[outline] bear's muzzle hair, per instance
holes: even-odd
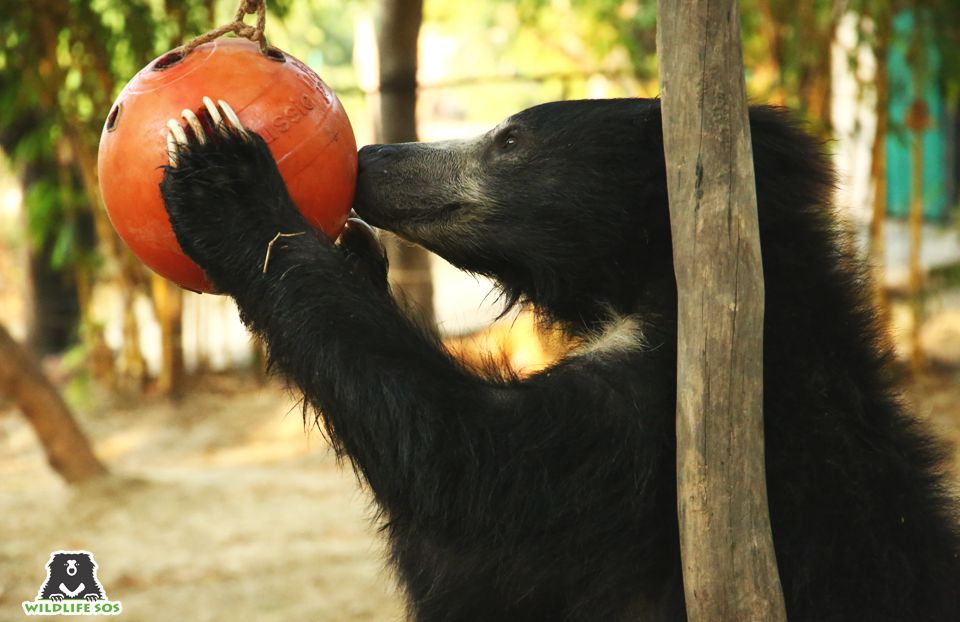
[[[422,143],[378,144],[365,146],[359,152],[358,180],[354,207],[359,215],[371,224],[403,235],[410,234],[411,227],[419,223],[433,222],[466,206],[482,204],[484,200],[474,155],[478,147],[478,139]]]

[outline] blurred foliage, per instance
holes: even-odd
[[[956,50],[960,44],[960,2],[954,0],[741,0],[742,40],[750,95],[756,100],[783,104],[802,111],[816,127],[827,134],[830,128],[830,102],[831,48],[840,19],[849,12],[858,15],[858,32],[860,43],[875,51],[879,34],[889,27],[894,15],[901,10],[922,10],[930,16],[931,36],[940,50]],[[520,21],[533,31],[541,46],[559,50],[582,66],[601,70],[617,64],[623,56],[638,80],[655,83],[657,76],[656,45],[656,0],[520,0],[515,4]],[[960,89],[960,54],[952,53],[944,64],[941,78],[954,102]]]
[[[83,258],[82,214],[91,210],[90,175],[103,118],[125,81],[153,57],[231,18],[238,0],[6,0],[0,22],[0,146],[24,177],[30,236],[39,243],[53,244],[52,260],[63,265]],[[446,92],[443,103],[429,97],[430,84],[421,92],[427,105],[442,106],[447,116],[491,122],[527,104],[553,98],[590,96],[590,81],[574,77],[589,74],[602,81],[605,93],[613,95],[656,95],[656,0],[491,0],[485,1],[427,0],[423,35],[447,47],[445,56],[423,64],[435,70],[426,82],[462,82],[455,91]],[[931,33],[942,50],[956,50],[960,44],[960,3],[956,0],[742,0],[743,44],[752,97],[758,100],[778,102],[800,109],[826,133],[830,125],[830,47],[840,18],[851,11],[860,15],[857,32],[862,44],[876,50],[895,12],[920,7],[930,14]],[[376,15],[377,0],[270,0],[267,36],[275,44],[304,59],[340,91],[348,111],[369,112],[353,64],[358,27]],[[945,52],[941,78],[953,102],[960,92],[960,54]],[[517,76],[519,81],[483,82],[489,76]]]
[[[205,2],[176,3],[177,10],[169,16],[163,6],[135,0],[39,0],[15,2],[0,14],[0,33],[4,33],[5,43],[0,48],[0,147],[10,155],[14,167],[26,169],[26,204],[30,234],[38,248],[52,240],[54,251],[51,259],[56,265],[79,259],[83,250],[77,246],[76,215],[78,209],[89,209],[89,195],[83,191],[81,166],[95,150],[103,116],[123,80],[187,29],[194,29],[209,19]]]
[[[592,55],[601,69],[609,59],[618,64],[625,60],[640,79],[656,80],[656,2],[651,0],[571,0],[565,3],[552,0],[519,0],[518,5],[519,16],[523,22],[534,27],[538,37],[555,41],[554,45],[572,59],[582,62]]]
[[[0,14],[0,142],[0,148],[8,154],[15,169],[23,171],[26,184],[25,203],[31,237],[37,247],[53,243],[52,263],[63,264],[81,260],[86,249],[79,247],[78,212],[91,209],[92,195],[82,182],[94,164],[97,144],[105,113],[125,82],[155,56],[214,26],[215,17],[227,21],[235,8],[235,3],[210,0],[12,0]],[[281,16],[288,12],[294,0],[273,0],[270,4],[273,14]]]

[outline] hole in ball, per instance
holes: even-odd
[[[279,62],[285,62],[286,58],[283,52],[278,49],[274,47],[268,47],[263,53],[270,59]]]
[[[120,114],[122,110],[122,104],[116,104],[112,109],[107,119],[106,126],[107,131],[111,132],[115,130],[117,126]]]
[[[176,64],[183,60],[184,54],[178,50],[174,50],[164,55],[157,59],[151,69],[154,71],[160,71]]]

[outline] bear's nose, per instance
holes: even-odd
[[[368,145],[360,149],[358,156],[358,169],[362,171],[378,164],[384,164],[399,152],[398,146],[393,145],[375,144],[373,145]]]

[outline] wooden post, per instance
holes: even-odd
[[[928,120],[929,116],[922,92],[921,70],[914,67],[914,81],[915,97],[906,123],[911,132],[911,196],[909,212],[909,287],[912,322],[910,334],[911,348],[910,366],[913,377],[918,378],[925,366],[925,356],[921,340],[925,307],[923,284],[925,278],[922,259],[924,201],[924,150],[923,141],[924,133],[929,124]]]
[[[762,400],[764,294],[751,144],[740,39],[740,20],[737,0],[658,0],[658,44],[664,141],[678,299],[677,470],[679,528],[687,612],[690,622],[779,622],[787,620],[770,530],[765,481]]]
[[[182,342],[182,320],[183,294],[180,288],[157,274],[151,274],[151,289],[153,306],[160,328],[161,350],[162,354],[160,371],[157,380],[157,388],[160,393],[174,399],[179,399],[182,395],[185,371]]]
[[[417,90],[418,43],[423,11],[423,0],[383,0],[378,35],[380,78],[381,142],[390,143],[411,142],[417,140],[416,112]],[[413,305],[412,310],[426,326],[435,323],[433,285],[429,253],[425,249],[406,243],[391,235],[383,237],[389,254],[391,283],[401,290]]]
[[[890,14],[884,13],[875,17],[876,37],[874,52],[876,59],[876,70],[874,79],[876,100],[875,111],[877,122],[871,153],[870,178],[873,186],[872,215],[869,231],[869,261],[876,290],[875,295],[875,305],[882,317],[885,324],[890,320],[890,305],[886,287],[886,220],[888,199],[886,154],[886,145],[889,129],[889,63],[888,58],[892,26]]]
[[[915,379],[920,375],[926,364],[921,338],[925,312],[923,285],[925,275],[922,263],[924,203],[924,134],[931,125],[930,113],[925,98],[924,92],[927,70],[925,13],[917,9],[914,13],[914,24],[908,56],[912,74],[913,101],[907,115],[906,124],[911,133],[911,196],[909,212],[909,287],[912,319],[911,336],[911,372]]]

